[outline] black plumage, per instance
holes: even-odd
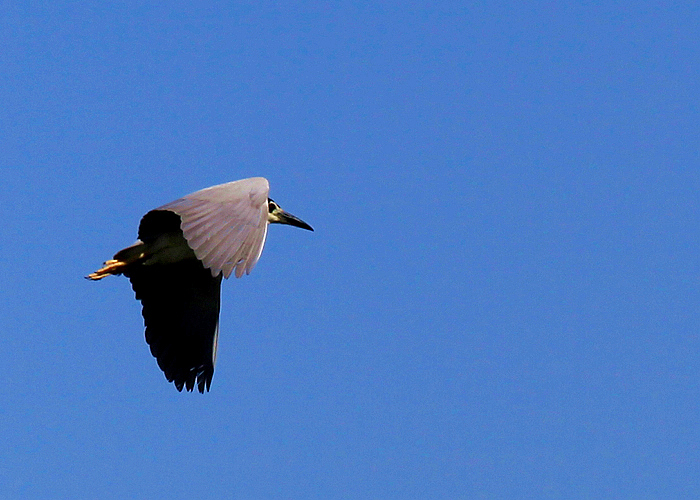
[[[199,392],[208,391],[213,377],[220,305],[220,289],[222,276],[212,277],[211,271],[205,268],[199,260],[192,258],[173,263],[163,264],[149,264],[148,259],[139,265],[129,267],[124,273],[130,280],[137,299],[141,301],[145,328],[145,337],[152,353],[168,380],[174,383],[178,390],[186,389],[192,391],[196,382]],[[165,233],[180,232],[180,217],[172,211],[151,211],[143,217],[139,229],[139,239],[148,244]]]

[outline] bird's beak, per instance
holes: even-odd
[[[314,231],[312,227],[304,221],[293,215],[280,209],[281,210],[276,211],[275,215],[277,219],[275,222],[282,224],[292,225],[293,226],[312,231]]]

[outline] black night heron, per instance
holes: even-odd
[[[265,178],[250,178],[211,187],[188,195],[149,212],[141,220],[136,243],[120,251],[100,269],[86,277],[92,280],[100,280],[106,276],[122,274],[129,278],[137,299],[141,301],[145,327],[145,337],[152,353],[169,382],[173,382],[180,392],[184,387],[191,392],[196,384],[200,393],[209,390],[214,370],[219,329],[220,289],[222,279],[234,274],[237,278],[250,273],[261,255],[270,223],[288,224],[313,231],[312,227],[298,218],[284,211],[268,197],[269,185]]]

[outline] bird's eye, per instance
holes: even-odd
[[[270,199],[268,203],[269,207],[269,213],[273,213],[275,210],[279,208],[277,204],[273,201],[271,200]]]

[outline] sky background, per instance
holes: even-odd
[[[0,392],[0,498],[234,498],[243,499],[700,498],[700,154],[700,7],[697,2],[604,1],[596,2],[199,2],[52,2],[5,2],[0,9],[0,273],[0,364],[4,374]],[[210,394],[179,393],[163,377],[144,340],[140,307],[124,277],[91,282],[82,278],[135,239],[140,217],[147,211],[197,189],[252,176],[266,176],[276,202],[315,227],[314,233],[273,225],[260,261],[250,275],[223,283],[219,354]]]

